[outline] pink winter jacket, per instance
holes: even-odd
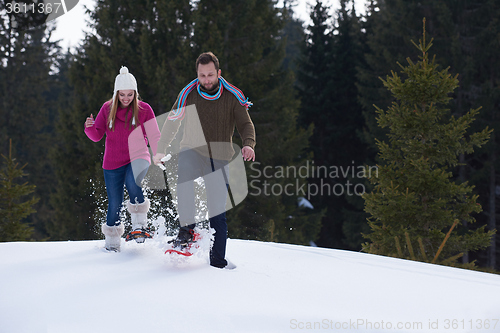
[[[130,110],[126,120],[127,109],[118,108],[113,131],[107,126],[107,120],[110,110],[111,101],[104,103],[99,112],[92,127],[85,128],[85,133],[93,142],[99,142],[106,133],[105,149],[103,163],[103,169],[110,170],[116,169],[137,159],[151,160],[147,145],[148,141],[153,154],[156,154],[160,133],[156,119],[153,111],[149,104],[139,101],[139,122],[141,126],[133,127],[129,129],[129,122],[132,116],[132,112]]]

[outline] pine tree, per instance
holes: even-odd
[[[22,2],[18,2],[13,0],[1,0],[1,7],[4,11],[0,15],[0,20],[3,21],[2,28],[7,28],[7,33],[2,35],[3,38],[11,39],[15,34],[35,28],[35,29],[44,25],[49,15],[43,11],[39,11],[37,6],[39,2],[36,0],[27,0]],[[9,49],[2,49],[5,51]]]
[[[404,61],[404,56],[413,55],[415,48],[408,42],[412,39],[418,39],[421,19],[425,16],[428,23],[428,30],[438,42],[434,47],[438,63],[448,63],[454,72],[460,73],[460,85],[454,92],[454,98],[450,103],[450,112],[458,118],[477,105],[483,106],[475,122],[470,126],[472,131],[480,130],[487,125],[494,130],[488,143],[471,154],[458,156],[462,164],[454,172],[455,176],[474,185],[476,191],[480,196],[478,201],[486,209],[476,217],[480,225],[488,223],[488,230],[494,230],[496,226],[498,199],[496,192],[496,180],[500,171],[500,165],[497,158],[500,148],[496,143],[495,135],[500,125],[496,117],[498,109],[498,64],[496,60],[499,44],[496,36],[499,30],[496,18],[499,14],[499,3],[493,0],[465,1],[446,0],[442,1],[425,0],[416,2],[411,1],[384,0],[386,1],[371,1],[371,6],[364,24],[367,39],[366,64],[360,67],[358,85],[360,89],[360,100],[363,104],[366,123],[365,138],[370,145],[370,154],[375,147],[375,138],[382,139],[386,132],[377,125],[372,107],[373,103],[383,108],[390,105],[391,95],[377,78],[392,70],[396,61]],[[498,248],[498,237],[493,236],[492,245],[487,251],[478,251],[470,255],[464,254],[463,261],[477,260],[480,265],[498,266],[500,255]],[[464,226],[474,229],[476,225],[468,225],[464,220]]]
[[[299,125],[305,129],[312,130],[313,134],[310,139],[310,153],[308,158],[313,160],[316,165],[323,166],[330,160],[330,148],[331,142],[326,128],[332,124],[328,120],[331,112],[330,99],[328,85],[332,77],[333,41],[330,23],[329,7],[324,6],[321,1],[317,1],[311,11],[310,16],[312,23],[308,28],[309,32],[304,41],[298,63],[296,86],[301,100],[301,105],[298,120]],[[309,197],[315,209],[324,210],[320,236],[316,241],[321,246],[339,246],[340,227],[333,221],[338,214],[333,213],[337,207],[332,206],[327,209],[329,201],[324,195]],[[308,181],[316,186],[321,186],[320,179],[313,177]]]
[[[316,167],[342,168],[346,170],[364,164],[366,147],[359,137],[358,131],[363,125],[362,110],[357,101],[356,70],[362,60],[362,35],[359,20],[354,9],[348,10],[349,1],[343,0],[332,25],[328,7],[324,6],[322,1],[317,1],[310,14],[312,23],[308,28],[309,32],[304,46],[298,73],[298,87],[302,103],[299,119],[301,126],[306,127],[313,124],[314,128],[311,140],[311,149]],[[359,249],[361,242],[359,235],[366,224],[361,201],[358,196],[348,194],[348,184],[359,183],[359,179],[350,179],[341,175],[335,177],[323,176],[313,177],[309,181],[325,191],[312,198],[313,206],[328,210],[322,221],[321,235],[318,244],[322,246],[341,248]]]
[[[453,107],[459,112],[473,105],[483,105],[481,112],[473,129],[477,129],[487,125],[494,129],[488,142],[484,147],[471,156],[464,156],[462,159],[465,165],[460,170],[460,177],[470,179],[471,183],[476,185],[476,191],[480,196],[480,203],[486,208],[478,218],[479,223],[488,223],[488,230],[495,230],[497,226],[498,212],[497,214],[498,200],[496,185],[500,168],[498,161],[499,149],[496,133],[500,128],[500,123],[497,116],[500,96],[498,92],[500,69],[496,58],[500,48],[500,44],[495,36],[500,32],[500,26],[496,18],[500,13],[500,7],[497,1],[483,0],[478,2],[452,3],[454,20],[463,23],[457,26],[457,36],[454,40],[454,61],[461,72],[461,84],[456,94],[456,101]],[[494,234],[487,252],[473,254],[470,259],[478,259],[482,264],[498,269],[500,262],[500,251],[498,251],[498,236]]]
[[[54,175],[52,163],[46,157],[52,141],[51,132],[53,131],[54,115],[50,93],[54,68],[59,51],[55,43],[49,41],[50,35],[53,29],[42,23],[33,15],[26,15],[22,12],[7,14],[3,10],[0,14],[0,76],[0,119],[0,150],[6,155],[9,149],[8,139],[13,139],[13,153],[20,159],[24,161],[37,161],[26,165],[27,181],[36,186],[35,193],[40,199],[36,206],[38,213],[30,215],[26,219],[36,228],[34,237],[38,239],[46,237],[45,222],[51,218],[51,210],[47,193],[51,193],[54,189]],[[33,1],[25,1],[28,5]]]
[[[296,80],[297,78],[298,64],[298,60],[301,55],[302,47],[305,41],[306,35],[303,27],[304,23],[301,19],[295,17],[295,13],[294,7],[297,5],[295,0],[284,1],[283,6],[283,13],[286,23],[283,30],[282,38],[286,38],[285,57],[283,61],[283,68],[286,70],[290,69],[295,75]]]
[[[457,76],[452,77],[447,68],[439,71],[435,58],[430,61],[428,52],[433,42],[426,43],[425,29],[419,45],[414,44],[422,54],[415,64],[409,57],[407,66],[400,65],[403,78],[394,72],[382,82],[396,99],[386,111],[376,107],[379,126],[389,129],[388,142],[377,141],[380,157],[384,162],[379,169],[379,176],[369,179],[375,187],[373,192],[364,195],[365,209],[371,216],[368,221],[372,232],[365,237],[370,241],[364,244],[364,250],[373,253],[455,265],[457,259],[466,252],[486,248],[489,244],[493,231],[485,232],[484,226],[473,231],[463,232],[457,225],[474,222],[473,213],[479,213],[481,209],[471,185],[453,181],[451,170],[459,164],[458,155],[473,152],[488,141],[491,131],[487,128],[469,135],[467,130],[478,115],[479,109],[474,109],[460,117],[449,116],[449,110],[445,107],[451,99],[450,95],[458,86]]]
[[[366,32],[366,41],[365,60],[358,70],[358,79],[359,99],[364,110],[365,126],[364,139],[369,145],[371,156],[376,154],[376,139],[381,139],[386,135],[386,131],[378,126],[372,107],[375,104],[383,108],[390,106],[391,102],[391,96],[378,79],[393,69],[396,62],[403,62],[407,56],[418,56],[418,54],[410,41],[418,39],[421,33],[420,26],[421,19],[425,16],[428,23],[428,32],[441,42],[434,47],[439,60],[444,59],[449,63],[450,59],[455,59],[448,52],[453,49],[454,25],[450,18],[451,11],[448,5],[448,1],[435,1],[431,0],[413,1],[387,0],[381,1],[371,0],[364,20],[363,27]]]
[[[0,242],[11,241],[18,241],[30,239],[34,229],[21,220],[25,218],[36,211],[33,207],[39,199],[34,197],[26,200],[24,197],[34,192],[36,186],[27,184],[27,182],[20,184],[18,179],[28,175],[22,170],[26,167],[25,163],[21,168],[12,155],[12,140],[10,140],[9,151],[9,156],[1,155],[4,160],[4,164],[0,171]]]
[[[367,145],[362,139],[362,129],[365,124],[362,114],[363,110],[358,100],[359,92],[357,85],[357,70],[364,62],[363,56],[364,44],[364,39],[360,17],[358,17],[354,7],[354,1],[340,0],[341,7],[337,12],[337,20],[335,29],[333,49],[334,53],[334,78],[330,84],[331,90],[336,92],[331,106],[335,110],[332,119],[336,123],[331,133],[332,150],[336,152],[332,157],[329,164],[360,167],[369,158]],[[361,233],[368,230],[366,222],[366,215],[363,211],[363,199],[358,195],[347,195],[334,203],[340,208],[342,223],[342,247],[354,250],[360,250],[362,241]],[[345,188],[347,180],[356,185],[362,185],[361,189],[365,190],[365,179],[358,177],[357,173],[355,178],[351,176],[343,180]],[[347,9],[350,2],[352,6],[351,10]]]

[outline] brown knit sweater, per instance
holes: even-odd
[[[158,146],[158,153],[165,153],[168,147],[178,132],[182,122],[184,127],[180,144],[180,149],[186,148],[195,149],[206,157],[210,156],[216,159],[222,159],[229,160],[234,154],[232,143],[235,125],[242,139],[243,146],[250,146],[253,150],[256,144],[255,137],[255,128],[246,108],[239,103],[237,99],[231,92],[224,90],[221,95],[217,100],[210,101],[203,98],[195,89],[188,94],[186,101],[186,116],[181,120],[166,120],[161,131],[161,136]],[[214,95],[220,87],[218,86],[210,91],[205,91],[202,86],[201,89],[211,95]],[[192,104],[196,107],[196,112],[187,112],[192,110]],[[178,100],[174,103],[173,110],[177,107]],[[201,123],[201,128],[203,133],[199,133],[199,123]],[[200,118],[198,123],[196,118]]]

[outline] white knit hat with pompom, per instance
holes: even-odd
[[[117,75],[115,81],[113,99],[116,95],[117,91],[122,90],[135,90],[137,94],[138,93],[137,82],[134,76],[130,73],[129,72],[128,68],[124,66],[122,66],[120,70],[120,74]]]

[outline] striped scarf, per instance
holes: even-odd
[[[184,111],[188,94],[196,88],[198,92],[204,99],[209,100],[216,100],[220,97],[222,93],[224,88],[233,94],[238,99],[239,103],[247,109],[253,105],[244,95],[241,90],[226,81],[223,77],[219,77],[219,81],[220,83],[218,92],[214,95],[210,95],[200,90],[200,86],[201,86],[198,79],[195,79],[189,83],[186,87],[183,88],[179,96],[177,107],[171,114],[168,119],[174,121],[178,119],[182,119],[184,116]]]

